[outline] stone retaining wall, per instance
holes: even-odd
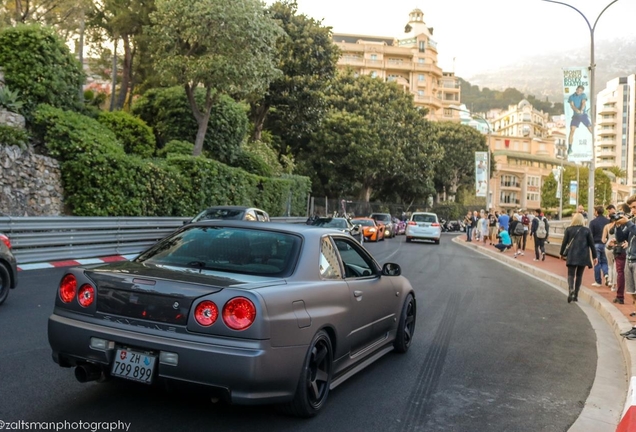
[[[54,159],[36,154],[29,150],[23,150],[16,146],[0,146],[0,212],[10,216],[58,216],[63,214],[63,193],[59,163]]]
[[[26,128],[25,127],[25,119],[22,115],[8,111],[4,110],[5,109],[0,108],[0,124],[14,127],[22,129]]]

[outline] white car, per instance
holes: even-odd
[[[420,212],[414,212],[411,216],[406,227],[406,242],[409,242],[413,240],[433,240],[435,244],[439,244],[441,236],[441,227],[437,215],[434,213]]]

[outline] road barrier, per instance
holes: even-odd
[[[161,217],[0,217],[0,231],[9,237],[18,264],[24,264],[48,261],[68,260],[115,255],[126,255],[139,253],[182,226],[189,218]],[[272,222],[304,223],[307,218],[280,217],[282,218],[272,218]]]

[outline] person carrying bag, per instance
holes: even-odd
[[[582,214],[578,213],[573,216],[571,224],[565,231],[560,251],[561,259],[565,258],[568,271],[568,285],[569,289],[568,302],[578,301],[578,295],[580,288],[585,267],[591,268],[598,263],[597,254],[592,235],[589,229],[584,225],[585,221]],[[590,252],[592,257],[590,261]]]

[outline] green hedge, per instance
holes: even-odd
[[[143,157],[150,157],[155,153],[156,147],[156,141],[152,129],[141,119],[123,111],[117,111],[113,112],[101,112],[97,120],[111,130],[122,144],[126,153],[137,155]]]
[[[177,155],[188,156],[192,155],[194,147],[194,144],[186,141],[172,140],[166,144],[163,148],[157,150],[157,156],[165,158],[172,157]]]
[[[66,202],[76,216],[193,216],[210,205],[251,205],[262,208],[273,216],[286,215],[289,204],[291,216],[304,216],[306,211],[306,198],[310,188],[310,181],[307,177],[291,176],[272,178],[254,175],[211,159],[173,154],[167,159],[146,159],[125,153],[123,147],[109,129],[92,118],[44,105],[35,110],[34,124],[37,137],[45,142],[52,156],[57,157],[60,162]]]

